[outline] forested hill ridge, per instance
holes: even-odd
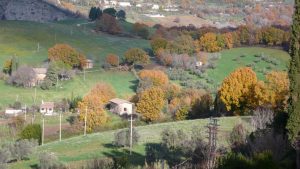
[[[1,0],[0,3],[0,19],[5,20],[21,20],[32,21],[41,22],[54,21],[67,19],[76,17],[76,15],[62,8],[58,7],[53,4],[43,0]]]

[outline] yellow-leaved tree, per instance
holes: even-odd
[[[142,119],[148,122],[159,120],[161,117],[161,111],[163,107],[165,102],[164,100],[165,98],[164,93],[162,89],[157,87],[153,87],[151,88],[144,90],[146,91],[141,92],[138,103],[137,104],[137,112],[141,114],[142,115]]]
[[[78,107],[80,111],[80,113],[79,117],[81,121],[85,121],[86,108],[87,110],[87,131],[91,131],[96,127],[106,123],[108,120],[108,116],[105,111],[104,107],[111,98],[115,97],[115,93],[111,86],[107,84],[103,83],[97,83],[91,90],[83,99],[82,101],[78,103]]]
[[[251,88],[257,83],[257,79],[256,74],[251,68],[247,67],[242,67],[244,68],[239,68],[237,69],[233,72],[226,78],[224,80],[220,88],[219,92],[219,96],[221,100],[225,105],[227,110],[230,111],[234,111],[237,113],[243,113],[244,110],[250,107],[251,107],[252,100],[251,96],[252,92]]]
[[[168,76],[162,71],[160,70],[142,70],[139,74],[139,78],[140,76],[141,80],[145,80],[150,79],[153,84],[153,86],[163,86],[168,84],[169,82]]]
[[[273,108],[279,110],[283,111],[286,110],[287,106],[288,102],[287,104],[289,93],[289,80],[288,75],[286,72],[280,71],[271,71],[271,72],[266,74],[266,78],[268,89],[271,93],[270,100],[271,105],[272,103]]]

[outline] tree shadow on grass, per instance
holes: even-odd
[[[139,80],[134,80],[130,81],[131,84],[130,89],[131,89],[136,92],[138,86]]]
[[[29,166],[31,167],[29,168],[34,169],[38,169],[39,168],[38,164],[34,164]]]
[[[107,147],[113,146],[113,148],[115,148],[108,152],[104,152],[103,154],[107,157],[114,158],[121,158],[126,157],[130,163],[131,165],[136,166],[143,166],[144,164],[145,156],[139,153],[132,151],[132,152],[131,156],[129,150],[124,149],[120,148],[119,149],[111,144],[107,144],[103,146],[109,146]]]

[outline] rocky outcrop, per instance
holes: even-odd
[[[73,14],[58,7],[50,3],[48,3],[42,0],[0,0],[0,19],[11,20],[24,20],[29,21],[44,22],[51,21],[62,20],[74,17],[74,15]]]

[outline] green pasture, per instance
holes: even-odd
[[[59,158],[59,160],[67,164],[74,163],[95,158],[96,157],[121,156],[128,153],[126,148],[120,148],[118,149],[112,145],[113,140],[115,131],[107,131],[98,133],[90,134],[86,136],[80,136],[67,139],[60,142],[59,141],[48,143],[43,146],[38,147],[38,152],[46,151],[55,153]],[[205,140],[207,135],[206,130],[207,132],[206,126],[210,119],[199,119],[195,120],[190,120],[157,124],[135,127],[140,135],[140,141],[138,145],[134,146],[133,155],[129,157],[132,164],[139,165],[143,165],[146,151],[144,146],[151,144],[155,144],[160,142],[160,134],[163,130],[167,128],[171,128],[176,130],[181,129],[190,136],[193,128],[198,127],[201,129],[201,135]],[[221,145],[228,146],[228,142],[226,141],[229,135],[229,133],[236,124],[240,123],[244,123],[249,129],[249,117],[224,117],[219,119],[219,123],[220,125],[218,137],[218,145],[221,146]],[[9,167],[14,168],[21,167],[25,169],[38,163],[37,156],[33,154],[31,160],[14,163]]]
[[[104,82],[112,85],[113,89],[114,89],[117,96],[122,98],[123,97],[129,96],[134,94],[137,83],[136,79],[132,73],[128,72],[101,71],[100,71],[93,70],[95,72],[87,72],[85,80],[83,74],[74,77],[71,81],[59,82],[58,87],[50,90],[43,90],[39,88],[36,89],[36,104],[40,104],[42,100],[45,101],[58,101],[64,98],[69,98],[79,96],[81,97],[88,93],[93,86],[100,82]],[[0,81],[0,91],[1,95],[0,100],[0,107],[3,109],[17,100],[25,104],[30,105],[34,104],[35,92],[35,88],[20,88],[8,85],[4,81]]]

